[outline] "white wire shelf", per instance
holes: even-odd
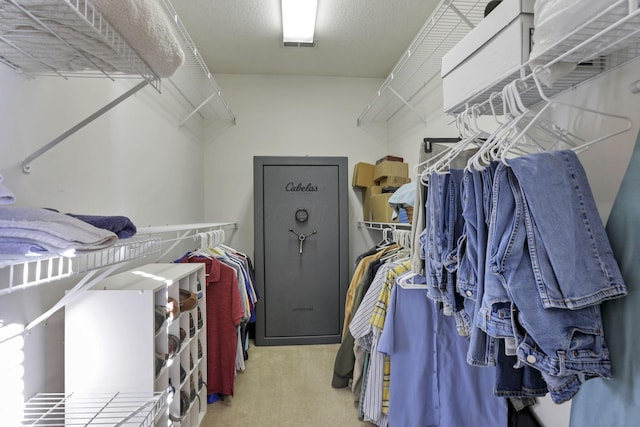
[[[169,0],[160,0],[159,4],[162,4],[174,27],[174,32],[179,40],[185,55],[185,60],[182,66],[167,80],[185,103],[188,114],[181,118],[180,126],[192,117],[197,116],[206,121],[228,121],[235,125],[235,117],[207,66],[173,6]]]
[[[95,7],[90,0],[42,0],[36,1],[0,0],[0,62],[26,77],[44,76],[81,77],[135,78],[142,81],[23,160],[23,171],[29,174],[31,162],[80,129],[96,119],[149,84],[161,93],[161,81],[157,75]],[[171,92],[175,94],[179,105],[177,114],[180,126],[194,116],[210,121],[221,121],[235,124],[235,117],[211,74],[169,0],[160,0],[160,6],[168,16],[174,33],[185,55],[185,61],[167,81]]]
[[[83,0],[44,0],[38,4],[19,2],[15,0],[0,0],[0,5],[2,12],[0,44],[0,61],[18,72],[31,77],[38,75],[56,75],[65,78],[81,76],[90,77],[107,77],[111,79],[122,77],[140,77],[159,90],[159,79],[155,74],[90,2]]]
[[[33,260],[26,259],[7,262],[3,265],[0,264],[0,268],[8,268],[9,279],[7,285],[0,290],[0,296],[15,291],[85,273],[94,270],[160,253],[161,249],[161,240],[157,238],[148,238],[141,236],[134,237],[118,241],[114,246],[101,250],[79,253],[73,257],[63,257],[59,256],[43,257]]]
[[[574,71],[554,83],[552,88],[545,88],[545,94],[551,97],[577,86],[605,72],[612,70],[640,57],[640,17],[639,0],[619,0],[549,48],[535,59],[537,63],[542,63],[541,68],[548,68],[560,62],[567,62],[579,64]],[[444,112],[454,114],[463,112],[469,105],[485,106],[480,111],[489,114],[488,100],[492,93],[498,93],[508,84],[517,79],[532,80],[531,60],[523,65],[508,71],[500,78],[486,87],[478,88],[465,100]],[[526,106],[532,106],[540,102],[541,98],[534,84],[529,84],[522,88],[521,97]],[[495,107],[500,107],[497,102]]]
[[[361,114],[357,120],[359,126],[366,122],[387,122],[401,110],[406,107],[415,113],[424,121],[421,113],[414,109],[411,103],[421,90],[430,82],[440,74],[441,62],[443,56],[476,25],[482,20],[487,0],[441,0],[410,45]]]
[[[407,223],[391,223],[379,222],[359,221],[359,225],[366,228],[376,230],[381,230],[390,229],[397,230],[395,229],[402,230],[410,230],[412,225],[413,224]]]
[[[23,259],[7,262],[0,264],[0,270],[4,269],[8,270],[8,279],[0,289],[0,296],[35,286],[78,275],[134,260],[160,254],[166,244],[173,243],[166,253],[182,240],[193,237],[196,233],[214,230],[233,230],[237,229],[237,224],[229,222],[205,223],[170,225],[154,227],[139,228],[137,235],[130,238],[117,241],[114,246],[102,250],[79,253],[74,257],[43,257],[35,260]]]
[[[95,393],[85,394],[41,393],[28,400],[25,404],[22,426],[121,426],[152,427],[156,418],[166,411],[167,405],[167,393]]]
[[[0,0],[0,61],[17,72],[29,77],[40,76],[83,77],[142,78],[160,92],[162,83],[156,75],[93,5],[90,0],[43,0],[37,4],[30,2],[19,2],[15,0]],[[185,112],[179,119],[181,125],[194,115],[207,120],[220,120],[235,123],[235,118],[227,102],[170,1],[160,0],[160,4],[167,15],[185,56],[184,62],[167,81],[173,92],[177,93]]]

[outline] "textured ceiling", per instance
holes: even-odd
[[[316,28],[316,47],[286,47],[282,45],[280,0],[171,0],[174,6],[212,73],[306,75],[384,78],[388,75],[425,22],[439,0],[319,0]]]

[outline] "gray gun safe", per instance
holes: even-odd
[[[256,345],[322,344],[340,342],[344,310],[345,296],[349,281],[348,272],[348,165],[346,157],[254,157],[254,232],[256,285],[260,294],[260,300],[256,308]]]

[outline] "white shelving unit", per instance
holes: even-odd
[[[359,221],[359,227],[363,227],[368,229],[381,231],[384,241],[392,241],[405,248],[411,248],[412,244],[411,234],[412,224],[408,223],[391,223],[375,222]]]
[[[68,394],[58,393],[40,393],[25,403],[23,427],[40,426],[55,427],[88,426],[102,426],[153,427],[156,419],[167,405],[167,393],[72,393]]]
[[[569,62],[579,64],[574,71],[554,83],[552,88],[545,88],[545,93],[549,98],[579,85],[605,72],[612,70],[640,57],[640,0],[619,0],[560,40],[536,58],[542,69],[548,68],[560,62]],[[479,106],[482,112],[489,114],[488,99],[494,93],[499,93],[508,84],[517,79],[523,80],[523,84],[518,87],[523,103],[529,108],[542,100],[534,84],[530,60],[521,66],[506,71],[504,75],[486,87],[480,87],[468,96],[466,100],[444,112],[454,114],[463,112],[466,108],[474,104]]]
[[[235,117],[211,73],[172,4],[169,0],[160,0],[159,3],[163,6],[174,25],[174,29],[185,54],[185,60],[182,66],[167,80],[180,95],[185,104],[186,115],[179,118],[180,127],[192,117],[197,116],[206,121],[225,121],[235,125]]]
[[[25,173],[29,173],[33,161],[73,134],[148,85],[161,92],[161,80],[92,4],[90,0],[48,0],[41,3],[12,0],[0,0],[0,7],[3,13],[1,19],[11,21],[11,26],[3,29],[0,39],[0,62],[28,78],[39,76],[59,76],[66,79],[76,77],[100,77],[112,79],[139,79],[140,82],[106,105],[58,136],[24,159],[22,167]],[[169,0],[159,0],[158,5],[167,16],[185,56],[184,62],[172,76],[166,79],[180,105],[178,121],[180,127],[194,116],[206,121],[223,121],[235,125],[235,117],[213,77]],[[70,58],[63,62],[58,58]]]
[[[482,20],[486,1],[458,0],[442,0],[435,9],[400,60],[367,105],[357,120],[359,126],[367,122],[386,123],[406,107],[424,120],[421,113],[412,102],[424,87],[440,74],[442,57],[476,25]],[[571,62],[588,63],[561,79],[545,92],[549,96],[553,96],[578,85],[604,72],[617,68],[640,56],[640,13],[638,0],[619,0],[540,55],[545,68],[571,57]],[[444,112],[451,114],[460,113],[474,103],[485,107],[492,93],[499,92],[509,83],[516,79],[530,80],[532,76],[529,62],[512,70],[505,70],[504,75],[486,87],[479,87],[462,102]],[[537,104],[541,99],[533,83],[522,87],[521,97],[528,107]],[[484,112],[489,114],[489,108],[484,108]]]
[[[80,253],[72,258],[54,256],[48,257],[44,256],[37,259],[23,259],[0,263],[0,270],[6,270],[8,274],[8,280],[0,284],[0,296],[32,287],[41,285],[65,278],[83,274],[114,265],[123,264],[127,262],[157,255],[162,258],[161,253],[167,244],[174,244],[187,239],[193,239],[197,234],[214,230],[232,231],[237,228],[237,224],[232,222],[222,222],[218,223],[201,223],[172,225],[148,227],[139,227],[136,235],[131,238],[119,240],[114,246],[102,250]]]
[[[408,108],[424,121],[425,119],[412,103],[414,99],[425,86],[440,74],[441,62],[442,57],[476,25],[482,20],[484,13],[484,8],[489,0],[441,0],[405,52],[366,107],[357,120],[359,126],[367,122],[386,123],[404,108]]]
[[[411,223],[390,223],[378,222],[360,221],[359,226],[375,230],[383,230],[387,229],[396,230],[411,230]]]
[[[156,425],[164,425],[198,427],[206,414],[207,394],[205,384],[207,376],[206,305],[204,264],[149,264],[102,280],[66,306],[65,315],[65,393],[167,393],[167,405],[156,417]],[[197,306],[191,310],[181,312],[177,318],[157,322],[155,308],[167,306],[168,298],[179,302],[179,289],[185,289],[199,295]],[[180,346],[174,354],[170,353],[170,341],[172,337],[180,339]],[[94,414],[87,413],[85,419],[92,419]]]
[[[35,260],[21,259],[0,264],[0,273],[4,279],[0,284],[0,296],[37,286],[41,286],[69,277],[83,275],[85,276],[52,307],[25,325],[23,329],[3,338],[2,343],[25,333],[43,323],[53,314],[64,307],[96,283],[111,275],[115,270],[124,266],[131,262],[155,256],[156,261],[161,261],[181,242],[191,238],[197,246],[198,234],[231,231],[237,229],[237,224],[232,222],[222,222],[220,223],[207,223],[185,224],[138,228],[138,234],[132,238],[120,240],[115,246],[103,250],[80,253],[72,258],[53,256]]]

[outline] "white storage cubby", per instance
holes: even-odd
[[[206,380],[207,376],[206,344],[206,305],[204,264],[149,264],[103,279],[67,305],[65,310],[65,393],[168,393],[168,407],[160,413],[155,422],[156,426],[196,427],[200,425],[206,412],[207,400]],[[166,306],[169,296],[179,303],[179,289],[186,289],[198,295],[198,305],[190,311],[183,311],[176,319],[167,319],[157,328],[155,310],[159,306]],[[164,362],[160,362],[168,352],[170,334],[180,338],[180,329],[184,330],[184,337],[176,354]],[[188,397],[187,402],[180,398],[183,391]]]

